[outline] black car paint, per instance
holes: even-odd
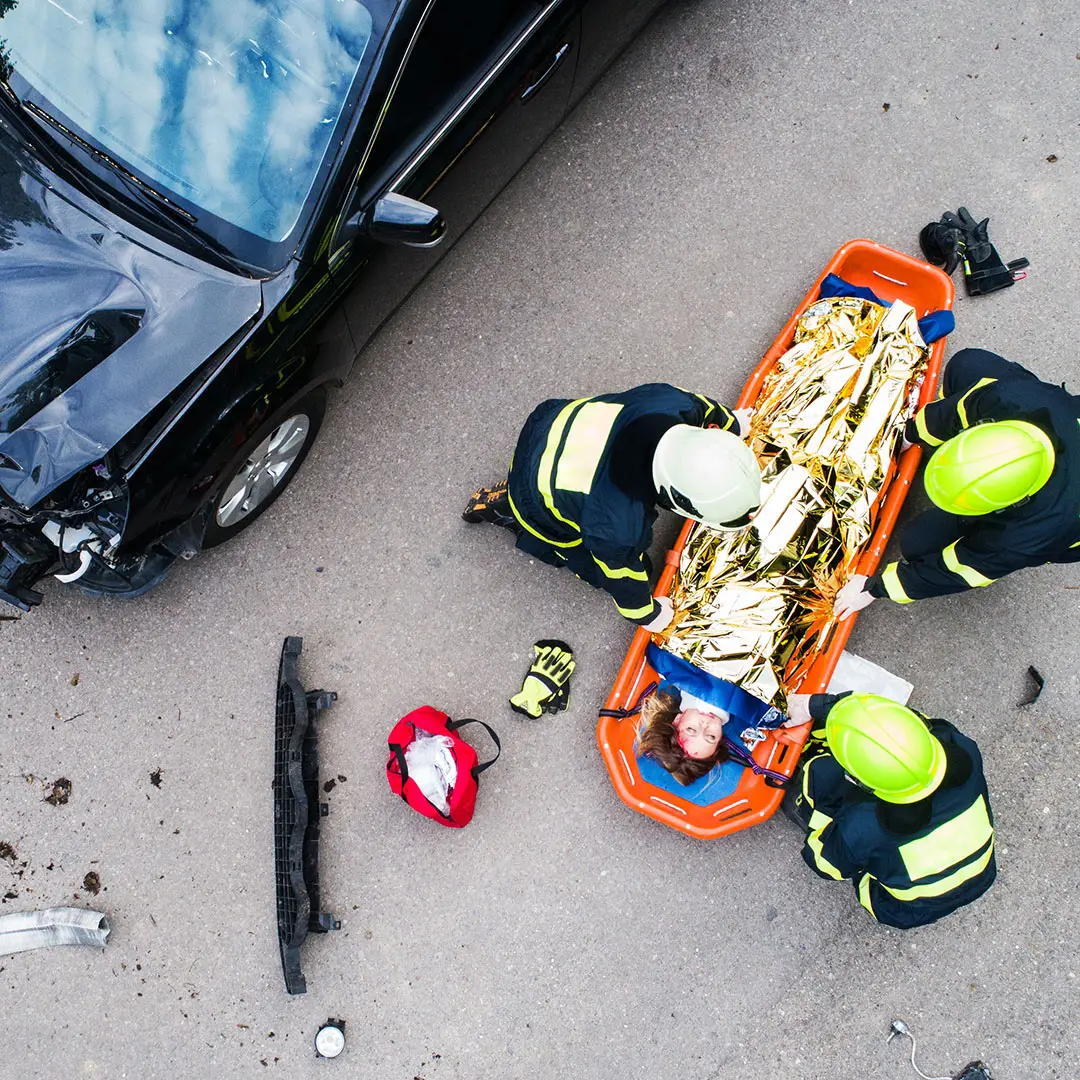
[[[125,290],[125,304],[140,312],[141,328],[16,429],[0,433],[0,485],[10,500],[4,519],[0,541],[37,530],[50,515],[78,521],[102,505],[123,524],[115,556],[119,577],[99,559],[82,584],[133,596],[158,580],[175,555],[197,550],[209,502],[269,419],[282,415],[314,387],[344,380],[359,349],[542,142],[584,90],[573,78],[582,62],[592,82],[659,3],[594,0],[584,6],[584,23],[593,52],[580,62],[582,6],[567,2],[535,5],[547,17],[444,136],[410,172],[400,173],[455,102],[432,114],[432,126],[381,161],[382,172],[361,169],[382,110],[421,18],[431,5],[425,1],[399,5],[378,48],[371,77],[293,256],[281,271],[258,279],[213,266],[135,226],[119,199],[110,210],[36,161],[17,145],[17,124],[0,122],[0,280],[14,323],[27,338],[44,341],[98,308],[106,280]],[[429,201],[443,211],[449,226],[449,242],[429,251],[375,244],[366,237],[335,245],[341,223],[385,192],[398,173],[393,190]],[[85,267],[88,273],[59,311],[25,303],[27,274],[48,275],[48,266]],[[0,400],[26,386],[27,365],[0,363]]]

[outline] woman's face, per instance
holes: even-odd
[[[691,708],[684,711],[675,718],[674,725],[677,731],[678,743],[686,755],[698,760],[710,758],[716,750],[722,737],[723,720],[718,716]]]

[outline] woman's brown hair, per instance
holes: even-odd
[[[649,696],[642,705],[642,722],[637,751],[641,755],[656,761],[682,785],[688,785],[706,774],[717,764],[727,759],[728,754],[722,740],[713,754],[704,759],[691,758],[678,743],[678,733],[674,722],[680,711],[681,697],[663,690],[658,690]]]

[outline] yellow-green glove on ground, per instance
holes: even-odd
[[[572,651],[565,642],[547,638],[533,644],[535,659],[525,677],[521,691],[508,700],[515,711],[534,719],[540,717],[543,712],[555,713],[567,707],[569,696],[569,679],[576,666]]]

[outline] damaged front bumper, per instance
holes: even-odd
[[[317,713],[331,706],[338,696],[333,692],[319,690],[306,692],[299,679],[298,666],[303,638],[290,636],[283,643],[277,685],[273,791],[274,795],[275,869],[278,934],[282,968],[288,994],[306,993],[306,981],[301,969],[300,950],[309,932],[323,933],[341,926],[332,914],[320,912],[319,872],[318,861],[320,819],[328,813],[328,805],[319,801],[319,759],[317,737]]]
[[[201,514],[145,548],[125,551],[121,543],[128,517],[129,497],[125,485],[84,483],[62,501],[49,499],[40,507],[29,511],[7,502],[0,504],[0,599],[27,612],[44,598],[34,586],[50,574],[64,584],[76,584],[86,594],[134,598],[150,590],[164,578],[177,558],[189,559],[201,549],[206,524]],[[104,478],[108,474],[95,468],[93,476]]]

